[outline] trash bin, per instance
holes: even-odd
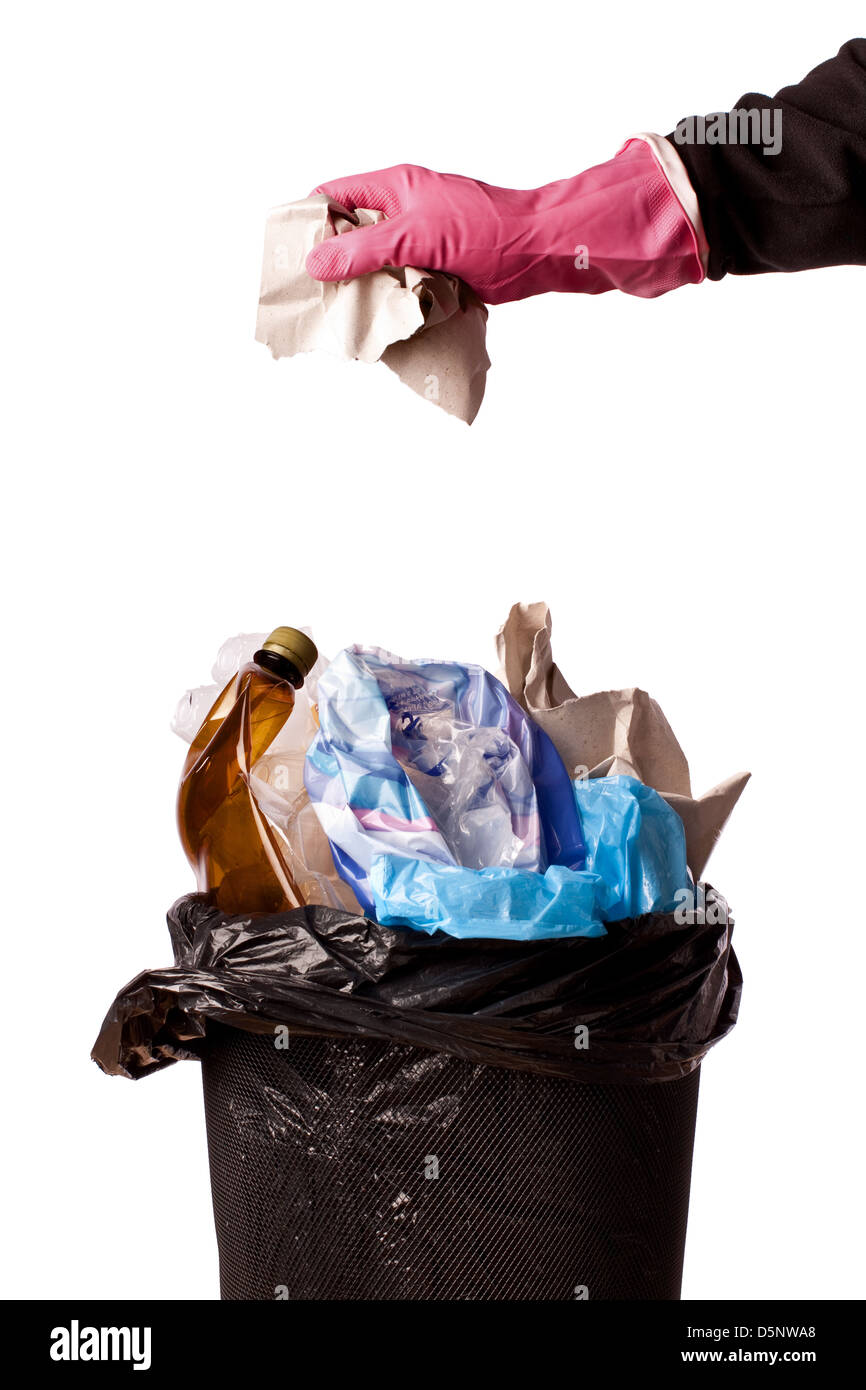
[[[212,1025],[203,1055],[204,1095],[222,1298],[232,1300],[546,1300],[598,1299],[677,1300],[680,1295],[700,1070],[681,1079],[650,1085],[597,1085],[479,1064],[451,1055],[371,1039],[289,1036],[286,1050],[273,1037]]]
[[[707,889],[708,920],[690,924],[663,912],[608,925],[607,935],[543,941],[466,940],[385,926],[353,913],[313,906],[270,915],[227,915],[203,894],[179,899],[168,916],[176,964],[140,974],[119,992],[103,1023],[92,1056],[111,1075],[141,1078],[185,1058],[201,1061],[222,1297],[232,1300],[468,1300],[677,1299],[680,1293],[700,1064],[736,1021],[743,979],[731,943],[733,924],[723,899]]]

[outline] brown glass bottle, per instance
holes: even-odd
[[[317,659],[317,649],[307,636],[293,628],[276,628],[253,658],[224,689],[206,717],[189,750],[181,778],[178,799],[178,825],[184,849],[196,874],[199,892],[212,892],[220,909],[228,913],[277,912],[300,906],[303,900],[281,854],[277,838],[257,806],[250,787],[252,769],[285,724],[294,706],[295,693]]]

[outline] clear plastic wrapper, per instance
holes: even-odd
[[[550,863],[579,869],[585,860],[580,825],[568,775],[550,740],[531,722],[497,679],[478,666],[434,661],[404,661],[379,649],[354,647],[341,652],[318,683],[320,731],[307,754],[306,785],[332,846],[336,865],[367,912],[374,906],[368,877],[375,855],[393,853],[446,865],[517,868],[543,872]]]

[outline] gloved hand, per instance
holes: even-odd
[[[615,158],[576,176],[527,191],[495,187],[461,176],[436,173],[419,166],[405,165],[325,183],[316,189],[352,212],[356,207],[380,210],[386,215],[380,223],[326,239],[310,252],[305,263],[311,276],[322,281],[342,281],[389,265],[446,271],[459,277],[488,303],[501,303],[549,291],[574,291],[595,294],[614,288],[645,298],[703,279],[700,219],[695,198],[690,217],[683,208],[692,195],[686,174],[673,146],[655,136],[629,140]]]

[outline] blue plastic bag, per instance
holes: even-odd
[[[459,938],[529,940],[560,936],[605,936],[598,902],[607,895],[604,883],[594,874],[553,865],[543,873],[507,868],[468,869],[390,854],[374,858],[370,876],[376,918],[382,925],[411,927],[431,934],[438,930]]]
[[[396,854],[380,855],[373,861],[370,876],[376,919],[386,926],[409,926],[432,933],[438,929],[455,937],[530,940],[567,936],[604,936],[604,922],[675,910],[678,891],[689,886],[684,828],[678,815],[657,792],[632,778],[616,776],[574,782],[574,795],[580,811],[587,865],[579,872],[555,865],[543,873],[507,868],[470,869],[433,863]]]
[[[672,912],[677,905],[677,893],[691,885],[686,859],[685,831],[681,818],[656,790],[633,778],[621,775],[575,781],[574,787],[586,848],[586,870],[597,875],[613,893],[613,900],[600,900],[605,921],[637,917],[650,912]]]

